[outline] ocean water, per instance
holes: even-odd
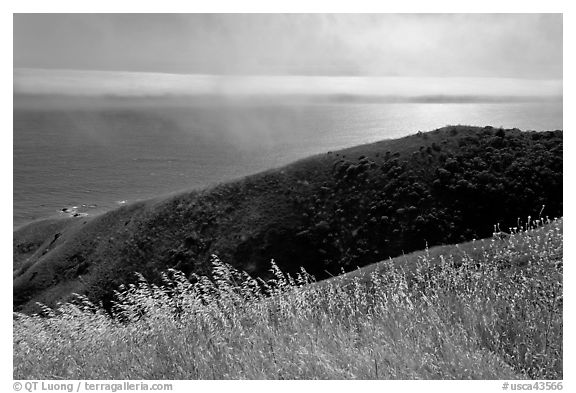
[[[15,108],[13,138],[14,187],[13,192],[13,223],[14,229],[33,220],[52,216],[76,214],[94,214],[134,201],[186,189],[199,188],[285,164],[310,155],[389,138],[395,138],[448,125],[457,124],[517,128],[524,130],[547,130],[562,129],[562,103],[409,103],[265,104],[206,104],[86,108],[64,107],[49,109]]]

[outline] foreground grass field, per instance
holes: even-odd
[[[289,278],[272,265],[275,278],[267,283],[255,280],[214,258],[214,282],[201,276],[192,284],[176,271],[166,273],[164,286],[150,285],[143,281],[118,292],[119,301],[113,317],[91,303],[67,304],[56,311],[44,310],[51,317],[14,314],[14,379],[422,379],[559,379],[563,378],[562,357],[562,219],[528,230],[517,228],[512,236],[429,250],[373,265],[363,270],[318,283],[305,273]]]

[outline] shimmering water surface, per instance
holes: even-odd
[[[199,104],[184,106],[169,105],[149,107],[82,109],[14,109],[14,228],[36,219],[74,212],[92,214],[129,202],[181,190],[201,187],[281,165],[314,154],[389,138],[395,138],[452,124],[500,126],[525,130],[547,130],[562,129],[562,103],[484,103],[446,104],[384,103],[294,104]]]

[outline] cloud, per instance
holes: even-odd
[[[562,14],[264,14],[17,14],[14,18],[14,66],[20,68],[49,68],[199,74],[240,75],[406,76],[411,77],[486,77],[562,79]]]
[[[208,95],[237,97],[270,95],[281,96],[301,95],[318,96],[350,95],[355,96],[396,96],[407,97],[430,96],[529,96],[554,97],[562,95],[562,80],[534,80],[503,78],[434,78],[388,77],[311,76],[184,75],[178,74],[74,70],[14,69],[14,94],[50,94],[84,96],[203,96]]]

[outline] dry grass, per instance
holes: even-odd
[[[86,301],[63,305],[56,311],[45,309],[45,316],[14,314],[14,379],[425,379],[562,379],[562,220],[557,220],[540,229],[527,231],[520,229],[508,239],[485,242],[475,256],[456,262],[449,253],[436,262],[424,254],[410,274],[390,263],[365,282],[357,278],[333,280],[323,285],[308,285],[314,280],[304,272],[294,277],[287,277],[273,265],[275,279],[267,283],[255,280],[214,258],[214,280],[199,276],[192,285],[180,272],[168,271],[163,286],[150,285],[143,280],[118,292],[119,301],[114,317]]]

